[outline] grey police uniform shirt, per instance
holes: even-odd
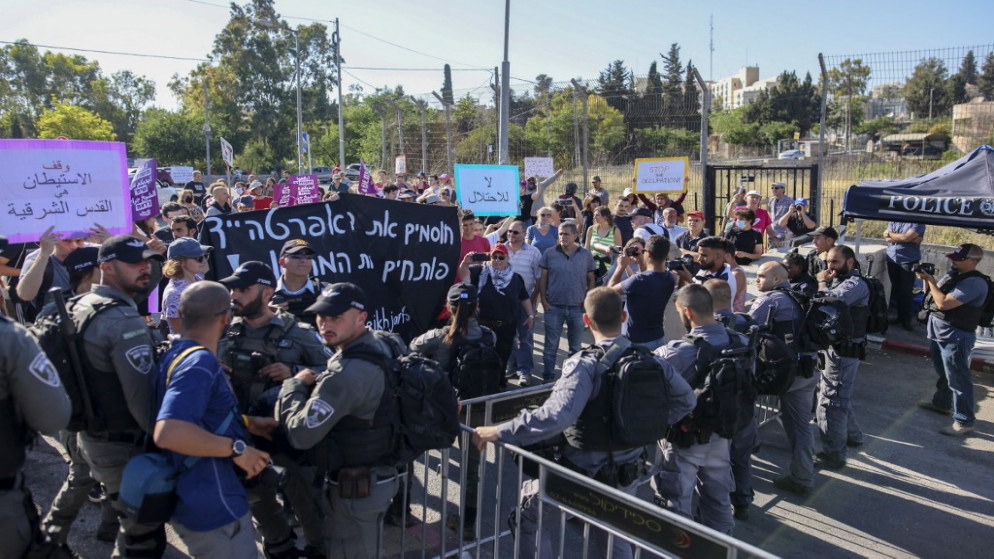
[[[0,315],[0,399],[11,398],[26,424],[32,431],[53,434],[66,427],[70,419],[71,404],[54,366],[25,328]]]
[[[952,297],[966,305],[979,307],[985,303],[987,290],[986,282],[980,277],[966,278],[945,296]],[[965,337],[975,336],[975,333],[962,330],[930,313],[926,328],[927,339],[940,342],[956,342]],[[939,287],[951,280],[952,276],[948,274],[939,280]]]
[[[411,341],[409,348],[411,352],[416,352],[439,363],[443,370],[447,371],[451,368],[453,356],[451,346],[444,341],[449,328],[439,328],[425,333]],[[484,333],[476,319],[470,319],[467,324],[467,332],[465,339],[469,341],[473,341],[481,339]],[[491,331],[491,344],[496,344],[496,335]]]
[[[785,293],[775,290],[771,290],[762,293],[754,300],[748,314],[754,319],[757,324],[765,325],[769,319],[770,313],[774,322],[794,321],[804,317],[800,307]],[[790,283],[786,281],[775,286],[776,288],[791,289]]]
[[[234,317],[231,325],[242,324],[244,336],[249,339],[259,340],[265,338],[271,326],[283,331],[290,322],[294,324],[277,344],[277,361],[288,366],[292,375],[306,368],[320,370],[334,353],[331,349],[325,346],[322,336],[311,324],[296,319],[291,313],[281,310],[276,312],[270,322],[257,328],[250,327],[242,317]],[[229,326],[229,334],[219,340],[217,355],[224,359],[229,348],[233,344]]]
[[[843,278],[834,278],[830,288],[822,292],[825,295],[841,299],[848,306],[867,306],[869,302],[870,291],[868,285],[862,278],[859,270],[852,270],[850,274]],[[857,337],[852,340],[853,343],[861,343],[865,341],[865,337]]]
[[[138,313],[135,300],[120,290],[107,285],[94,285],[90,292],[78,301],[74,312],[79,313],[87,306],[91,306],[97,299],[114,298],[126,303],[103,311],[96,317],[83,334],[85,354],[92,365],[99,370],[115,371],[122,387],[128,409],[142,430],[147,430],[153,393],[153,382],[151,376],[156,369],[155,354],[151,334],[144,320]]]
[[[296,449],[310,449],[329,435],[334,426],[345,417],[354,416],[361,420],[372,420],[379,405],[385,385],[385,375],[380,367],[364,359],[343,359],[339,350],[328,360],[326,370],[319,375],[313,390],[303,382],[293,377],[284,380],[277,404],[276,415],[281,424],[285,427],[290,444]],[[367,331],[348,344],[343,349],[365,344],[381,347],[384,355],[391,355],[390,349]]]
[[[550,395],[540,408],[533,410],[525,410],[515,418],[497,426],[500,441],[520,446],[536,443],[557,435],[576,422],[589,400],[596,395],[600,384],[595,377],[597,360],[594,356],[577,353],[564,361],[562,377],[556,382]],[[659,360],[665,368],[669,390],[669,423],[676,423],[694,409],[696,401],[693,391],[685,380],[679,376],[665,360]],[[591,476],[595,475],[609,460],[608,452],[580,450],[567,445],[563,453],[570,462]],[[635,461],[642,451],[642,447],[612,452],[615,462],[621,464]],[[603,348],[609,348],[616,338],[607,338],[596,344]]]
[[[696,373],[697,348],[691,342],[681,338],[670,342],[654,351],[654,353],[672,366],[680,376],[689,383],[693,380]],[[728,332],[722,324],[717,323],[709,325],[694,327],[689,334],[702,336],[705,342],[718,347],[725,347],[729,342]],[[743,343],[746,338],[742,337]]]

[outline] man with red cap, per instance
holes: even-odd
[[[690,254],[696,258],[697,245],[699,241],[709,236],[708,232],[704,229],[704,216],[702,212],[698,211],[691,211],[686,214],[688,229],[674,240],[675,245],[679,248],[682,254]]]

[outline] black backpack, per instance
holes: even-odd
[[[781,396],[789,388],[797,374],[798,366],[798,355],[796,350],[784,340],[771,332],[769,327],[758,325],[752,317],[745,313],[737,312],[726,321],[722,320],[726,327],[746,335],[750,335],[750,329],[754,326],[759,327],[759,331],[756,335],[756,357],[752,372],[753,382],[758,395],[774,395]]]
[[[483,327],[483,336],[476,340],[458,340],[454,347],[450,375],[451,382],[458,392],[459,398],[464,400],[497,393],[501,391],[500,385],[505,375],[505,364],[493,345],[493,331]]]
[[[756,393],[752,377],[754,349],[741,341],[739,334],[732,330],[727,330],[730,342],[726,348],[716,348],[704,340],[703,336],[689,334],[683,337],[697,348],[696,373],[691,384],[697,398],[697,404],[692,414],[694,424],[723,438],[731,438],[753,419]]]
[[[93,311],[77,324],[73,316],[73,308],[81,296],[73,298],[67,306],[62,293],[57,287],[51,290],[56,312],[38,319],[34,324],[28,325],[29,330],[56,369],[71,403],[71,417],[66,429],[71,432],[84,431],[96,416],[91,404],[89,393],[85,381],[86,356],[83,344],[83,337],[86,330],[96,317],[105,310],[125,304],[116,298],[100,301],[93,306]]]
[[[610,417],[612,441],[623,447],[630,448],[655,443],[664,438],[669,428],[669,384],[667,378],[667,370],[648,349],[634,345],[626,347],[616,343],[606,355],[600,347],[593,350],[598,356],[598,373],[602,373],[600,390],[610,390],[611,413]]]
[[[366,351],[359,347],[343,352],[342,357],[364,359],[380,366],[388,375],[388,385],[395,393],[399,410],[400,423],[397,427],[400,436],[398,453],[403,460],[408,461],[431,449],[443,449],[451,447],[460,432],[457,399],[447,374],[437,362],[417,354],[405,354],[407,349],[400,340],[385,332],[373,331],[375,337],[390,348],[394,357],[390,358],[378,352]]]
[[[793,290],[780,290],[795,301],[804,311],[804,318],[797,342],[797,351],[802,352],[811,352],[825,350],[834,345],[851,341],[854,331],[853,321],[848,306],[845,302],[838,298],[832,297],[808,297],[801,293]]]
[[[888,315],[888,301],[883,283],[878,279],[872,276],[867,275],[862,277],[869,289],[868,315],[866,329],[866,333],[875,333],[882,334],[886,333],[889,324]]]

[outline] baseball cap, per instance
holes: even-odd
[[[162,255],[149,249],[145,243],[136,237],[129,235],[117,235],[109,238],[102,243],[98,252],[98,262],[102,263],[112,260],[117,260],[128,263],[137,263],[149,259],[153,259],[163,263],[165,259]]]
[[[687,217],[696,217],[704,220],[704,216],[703,212],[697,211],[691,211],[686,214]]]
[[[416,198],[416,194],[412,191],[408,190],[402,190],[398,196],[399,198],[403,199]]]
[[[838,232],[832,227],[828,226],[824,226],[816,229],[810,233],[811,236],[815,236],[822,235],[830,237],[838,241],[839,236]]]
[[[446,181],[444,180],[448,180],[451,178],[449,174],[444,173],[438,176],[439,180]]]
[[[601,178],[598,176],[594,176],[591,181],[591,182],[595,182],[597,183],[601,182]]]
[[[63,263],[69,273],[80,272],[91,268],[95,268],[98,264],[98,257],[99,249],[96,247],[82,247],[74,250],[66,257]],[[7,242],[4,238],[0,243],[0,248]]]
[[[947,258],[954,261],[962,261],[968,259],[972,259],[981,260],[984,255],[983,249],[977,245],[968,243],[966,244],[959,245],[955,251],[946,255]]]
[[[249,189],[250,191],[259,188],[263,187],[263,184],[259,181],[254,181],[250,184]]]
[[[425,198],[425,199],[424,203],[428,205],[441,202],[441,200],[439,196],[435,194],[432,194]]]
[[[753,190],[746,192],[746,196],[756,196],[761,197],[762,195],[759,191]]]
[[[631,214],[633,217],[638,216],[647,217],[652,218],[652,212],[645,207],[641,207]]]
[[[772,183],[771,187],[774,188],[786,188],[786,183],[781,181],[777,181]]]
[[[417,177],[425,177],[426,175],[426,173],[424,172],[419,172],[417,175]]]
[[[366,294],[361,288],[352,283],[343,282],[334,284],[324,289],[313,304],[306,309],[304,313],[328,316],[338,316],[353,308],[362,311],[366,311]]]
[[[195,239],[187,237],[176,239],[170,243],[167,251],[167,255],[169,259],[179,258],[183,257],[188,258],[196,258],[204,255],[213,250],[213,247],[202,245]]]
[[[499,241],[490,251],[490,255],[496,252],[502,253],[508,256],[509,252],[505,244]]]
[[[242,264],[228,277],[220,279],[219,282],[230,290],[234,288],[244,289],[253,285],[258,284],[271,287],[275,287],[276,283],[276,279],[272,269],[264,263],[259,261],[250,261]]]
[[[281,259],[285,255],[297,253],[303,251],[310,251],[311,254],[317,254],[308,242],[302,239],[292,239],[283,244],[280,254]]]
[[[808,206],[809,204],[808,200],[804,197],[800,197],[795,200],[795,205],[801,205]]]
[[[456,305],[463,301],[470,303],[476,303],[478,296],[478,290],[476,287],[459,282],[448,289],[447,300],[449,304]]]
[[[625,188],[623,192],[623,197],[626,197],[630,195],[634,192],[632,188]]]

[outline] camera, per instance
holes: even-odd
[[[639,256],[639,246],[628,246],[624,248],[624,252],[625,256],[630,257],[635,257]]]
[[[801,205],[796,205],[795,207],[796,211],[800,212],[804,212],[804,210],[805,206]]]
[[[912,270],[913,272],[917,273],[919,272],[934,276],[936,271],[935,264],[931,263],[919,263],[914,266]]]
[[[623,247],[621,246],[611,246],[610,251],[614,254],[621,254]]]
[[[700,266],[692,255],[687,254],[682,256],[679,258],[667,261],[666,265],[668,270],[677,271],[685,269],[692,275],[698,274]]]
[[[491,260],[490,255],[485,253],[475,253],[472,257],[472,262],[486,262]]]

